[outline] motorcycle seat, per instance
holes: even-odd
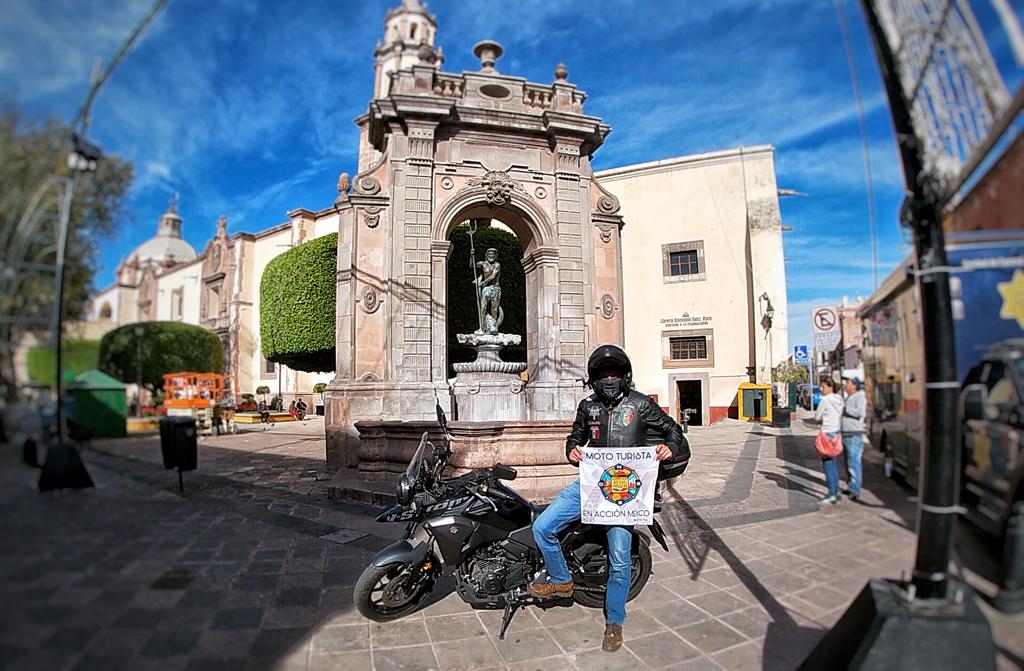
[[[537,504],[531,503],[531,521],[535,521],[540,515],[542,513],[547,509],[550,504]]]

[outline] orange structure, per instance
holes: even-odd
[[[164,375],[164,405],[169,416],[191,416],[196,419],[197,431],[204,433],[210,433],[217,429],[234,433],[234,404],[226,388],[226,377],[220,373],[198,372],[178,372]]]

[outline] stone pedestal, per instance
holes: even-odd
[[[517,480],[506,483],[528,499],[536,502],[549,501],[567,484],[578,476],[578,469],[567,462],[565,455],[565,440],[571,428],[571,420],[530,420],[532,421],[450,422],[449,429],[453,453],[445,477],[454,476],[476,468],[490,467],[499,462],[512,466],[518,470]],[[359,439],[358,468],[341,468],[336,474],[329,488],[330,495],[334,498],[377,506],[386,506],[394,503],[394,488],[397,477],[406,469],[425,431],[436,444],[442,438],[436,421],[359,421],[355,426]]]
[[[475,334],[456,334],[460,343],[472,345],[477,350],[477,357],[473,362],[457,363],[453,366],[457,374],[452,393],[454,397],[457,421],[521,421],[528,418],[525,388],[525,383],[521,376],[527,367],[527,363],[502,361],[499,357],[500,348],[507,345],[519,345],[521,336],[509,334]]]

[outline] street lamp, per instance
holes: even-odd
[[[136,407],[136,416],[141,418],[142,397],[141,399],[142,387],[142,338],[144,334],[145,328],[143,324],[135,324],[134,331],[136,342],[137,368],[137,384]]]

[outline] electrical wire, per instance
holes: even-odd
[[[835,0],[835,6],[846,52],[857,112],[858,123],[861,140],[865,176],[872,262],[873,292],[878,290],[878,257],[872,163],[870,153],[870,148],[858,68],[845,11],[845,0]]]

